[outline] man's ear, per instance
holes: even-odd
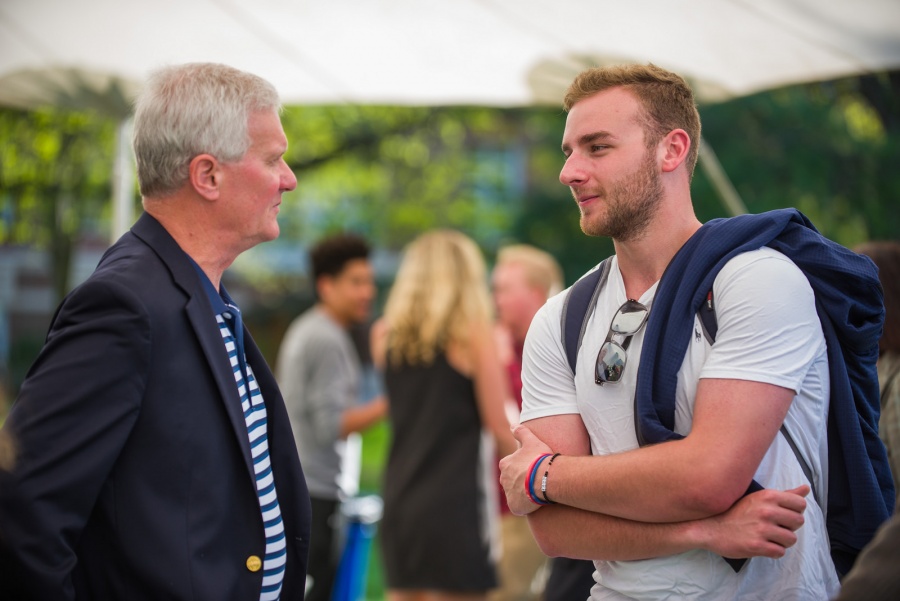
[[[221,175],[220,166],[217,159],[211,155],[207,154],[201,154],[194,157],[189,164],[189,179],[192,186],[199,195],[208,200],[217,200],[220,192]]]
[[[669,132],[662,140],[661,145],[663,152],[661,168],[663,172],[671,172],[676,170],[686,160],[693,142],[687,133],[682,129],[676,129]]]
[[[331,294],[334,284],[333,277],[329,275],[320,275],[317,279],[315,285],[318,299],[323,302],[327,302],[331,298]]]

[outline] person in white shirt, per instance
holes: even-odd
[[[780,253],[767,248],[737,255],[718,273],[713,286],[719,330],[714,346],[702,336],[698,319],[678,377],[675,407],[675,429],[684,439],[639,448],[635,430],[634,395],[642,347],[647,313],[652,311],[657,284],[672,257],[700,227],[691,202],[690,183],[698,152],[700,122],[691,90],[681,77],[652,65],[587,69],[571,84],[564,103],[568,113],[562,146],[566,161],[559,179],[570,188],[580,211],[582,230],[589,235],[612,237],[615,247],[608,279],[590,313],[574,376],[563,348],[560,319],[566,293],[553,297],[534,319],[524,348],[522,425],[515,430],[521,449],[501,461],[501,479],[512,511],[528,515],[533,534],[547,555],[594,559],[596,570],[590,599],[826,599],[839,589],[824,522],[825,510],[808,494],[809,483],[780,429],[784,422],[810,465],[816,490],[827,490],[827,427],[829,379],[825,342],[811,289],[801,270]],[[552,454],[537,464],[541,477],[528,493],[528,479],[537,458]],[[721,558],[754,557],[737,571]],[[637,317],[622,335],[615,330],[628,316]],[[611,361],[607,341],[618,344],[618,362]],[[753,479],[767,490],[744,495]]]

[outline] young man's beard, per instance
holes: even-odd
[[[599,200],[607,205],[605,219],[588,220],[583,213],[580,222],[581,228],[584,233],[591,236],[606,236],[618,241],[630,241],[641,237],[644,233],[658,210],[663,194],[662,185],[657,169],[653,152],[648,150],[643,160],[634,173],[624,177],[611,185],[608,192]]]

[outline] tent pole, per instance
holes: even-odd
[[[700,143],[699,164],[718,194],[726,210],[733,216],[748,213],[747,208],[725,172],[711,146],[701,137]]]
[[[120,122],[117,130],[113,186],[113,206],[112,217],[111,242],[114,242],[130,228],[134,220],[134,202],[133,198],[134,172],[130,141],[133,125],[132,117],[127,117]]]

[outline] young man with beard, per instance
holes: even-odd
[[[309,488],[312,508],[312,526],[308,572],[312,584],[306,595],[307,601],[326,601],[330,599],[339,561],[339,503],[351,492],[342,486],[347,436],[364,430],[381,420],[387,412],[387,401],[381,396],[360,405],[362,366],[349,331],[352,326],[367,322],[376,292],[368,245],[362,237],[352,234],[338,234],[319,241],[309,252],[317,303],[293,321],[288,329],[280,348],[276,373],[282,390]]]
[[[761,244],[724,262],[711,284],[719,328],[713,345],[701,333],[701,320],[693,313],[684,314],[689,340],[680,352],[667,352],[675,364],[671,395],[653,389],[652,399],[673,398],[672,429],[681,439],[644,446],[639,378],[654,372],[641,351],[667,349],[651,328],[653,311],[667,317],[671,302],[654,303],[663,295],[664,272],[701,227],[692,207],[690,184],[698,153],[700,122],[691,90],[681,77],[651,65],[585,70],[571,85],[564,100],[568,115],[562,145],[566,160],[559,180],[570,188],[581,213],[581,227],[587,235],[612,237],[615,246],[606,281],[589,312],[574,372],[567,359],[561,321],[567,295],[554,296],[535,317],[526,342],[523,365],[523,424],[515,430],[521,449],[501,462],[502,480],[512,511],[528,515],[536,539],[547,554],[594,559],[596,570],[591,599],[827,599],[839,590],[825,525],[825,497],[806,498],[810,483],[780,429],[784,423],[811,468],[813,489],[827,490],[828,471],[826,418],[829,410],[829,359],[812,289],[803,272],[783,254]],[[742,567],[722,559],[752,557]],[[752,482],[766,489],[748,495]],[[667,291],[688,285],[677,280]]]

